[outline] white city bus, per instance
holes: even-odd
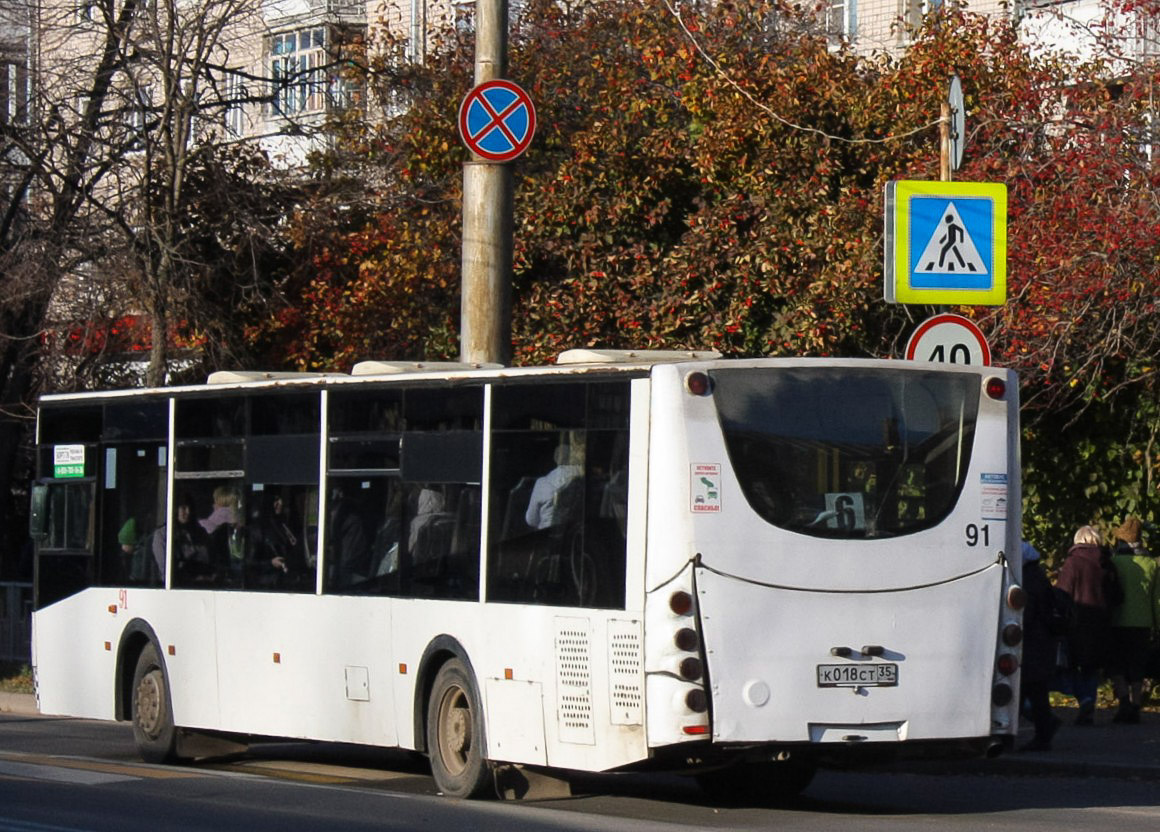
[[[157,762],[191,755],[195,738],[297,738],[413,749],[429,756],[437,785],[447,795],[475,796],[493,787],[494,771],[686,769],[708,786],[782,795],[804,789],[818,764],[911,756],[984,755],[1009,745],[1016,730],[1021,625],[1018,409],[1015,374],[1007,370],[898,361],[819,359],[722,360],[716,355],[572,350],[550,367],[508,368],[367,363],[344,375],[215,374],[206,385],[43,397],[39,413],[32,531],[37,543],[33,653],[38,704],[43,713],[131,721],[142,757]]]

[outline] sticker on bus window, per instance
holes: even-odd
[[[864,496],[861,492],[837,492],[825,494],[826,509],[819,519],[824,519],[826,528],[846,531],[863,530],[866,524]]]
[[[982,519],[987,520],[1006,521],[1008,514],[1008,476],[1004,473],[982,473],[980,485],[980,513]]]
[[[85,445],[53,445],[54,457],[53,478],[80,478],[85,476]]]
[[[691,511],[698,513],[709,512],[713,513],[721,511],[721,464],[713,463],[693,463],[691,467],[690,493],[691,497]]]

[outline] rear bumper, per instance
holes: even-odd
[[[1014,739],[1009,735],[937,740],[917,740],[892,743],[807,743],[725,744],[708,741],[656,749],[650,759],[629,766],[625,770],[672,771],[694,773],[740,762],[768,762],[778,760],[800,760],[831,768],[854,769],[908,761],[946,761],[979,759],[995,757],[1011,748]]]

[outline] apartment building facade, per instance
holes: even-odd
[[[389,37],[401,58],[422,63],[434,45],[435,34],[454,24],[470,25],[475,0],[137,0],[145,17],[167,8],[170,15],[203,8],[211,15],[229,14],[230,29],[221,35],[215,60],[222,77],[217,93],[228,105],[217,109],[216,117],[231,138],[260,140],[276,155],[293,163],[304,144],[302,139],[331,112],[349,105],[357,93],[343,67],[351,47],[381,49]],[[0,119],[15,119],[27,111],[33,77],[59,88],[53,78],[55,66],[81,51],[95,49],[108,16],[123,7],[125,0],[43,0],[35,5],[24,0],[4,0],[0,5]],[[885,52],[897,54],[906,49],[925,14],[948,0],[829,0],[820,6],[821,23],[834,39],[846,41],[862,54]],[[1082,52],[1092,24],[1105,13],[1101,0],[972,0],[968,8],[975,13],[1012,18],[1032,37]],[[1155,44],[1150,16],[1140,13],[1139,19],[1123,19],[1128,51],[1135,55],[1152,55]],[[512,16],[518,16],[521,0],[512,0]]]

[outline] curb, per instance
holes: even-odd
[[[34,694],[25,694],[0,692],[0,713],[27,715],[39,715]]]

